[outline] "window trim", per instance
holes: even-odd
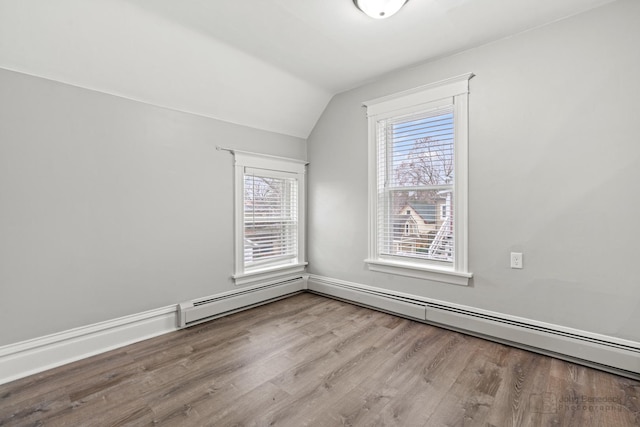
[[[387,96],[374,99],[363,103],[367,110],[368,125],[369,207],[368,229],[369,233],[369,254],[365,262],[370,270],[466,286],[473,275],[468,269],[468,103],[469,81],[473,76],[472,72]],[[408,258],[386,257],[379,254],[378,243],[377,210],[378,206],[377,159],[377,122],[382,119],[437,108],[447,103],[454,105],[454,131],[455,135],[454,152],[455,163],[454,198],[454,220],[455,228],[454,242],[456,250],[452,267],[434,263],[412,261]]]
[[[232,277],[236,285],[246,285],[262,281],[303,273],[307,265],[306,256],[306,166],[308,162],[295,159],[234,150],[234,171],[235,175],[234,186],[234,273]],[[269,263],[263,266],[246,269],[244,263],[244,241],[245,237],[244,222],[244,177],[247,169],[257,169],[264,170],[266,175],[270,174],[274,176],[294,174],[298,182],[297,200],[298,214],[297,245],[297,256],[290,261],[277,264]]]

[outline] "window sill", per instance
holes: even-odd
[[[463,286],[468,286],[469,280],[473,277],[473,273],[456,271],[446,268],[435,266],[426,266],[403,262],[395,262],[386,260],[374,259],[368,259],[364,261],[368,264],[369,270],[379,272],[435,281]]]
[[[292,264],[268,267],[239,274],[233,275],[235,285],[246,285],[264,281],[284,278],[284,277],[304,272],[307,264],[305,261],[304,263]]]

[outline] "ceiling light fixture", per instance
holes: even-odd
[[[408,0],[353,0],[356,7],[369,16],[375,19],[383,19],[392,16],[400,10]]]

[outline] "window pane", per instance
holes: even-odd
[[[451,190],[431,190],[417,191],[391,190],[385,195],[383,203],[387,206],[388,212],[383,206],[379,209],[378,228],[380,232],[382,254],[386,255],[403,256],[445,262],[452,262],[454,253],[453,226],[453,202]],[[439,214],[446,211],[448,216],[444,217]]]
[[[454,140],[453,113],[449,111],[441,112],[437,115],[424,117],[416,116],[390,122],[387,128],[387,143],[389,147],[388,159],[389,163],[388,170],[391,176],[387,177],[390,186],[416,186],[452,184],[454,176],[454,152],[453,148]]]
[[[256,263],[271,262],[295,258],[297,254],[297,231],[298,227],[297,214],[297,183],[296,179],[264,177],[253,175],[245,175],[244,186],[244,257],[245,267]]]

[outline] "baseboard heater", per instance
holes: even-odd
[[[380,289],[347,282],[311,276],[307,285],[308,291],[340,299],[345,301],[457,331],[592,367],[639,380],[640,376],[640,345],[634,342],[585,332],[568,328],[547,326],[502,314],[467,309],[463,306],[424,300],[396,294]]]
[[[178,304],[178,327],[183,328],[188,327],[230,314],[281,299],[303,291],[305,287],[305,278],[301,276],[268,284],[210,297],[202,298]]]

